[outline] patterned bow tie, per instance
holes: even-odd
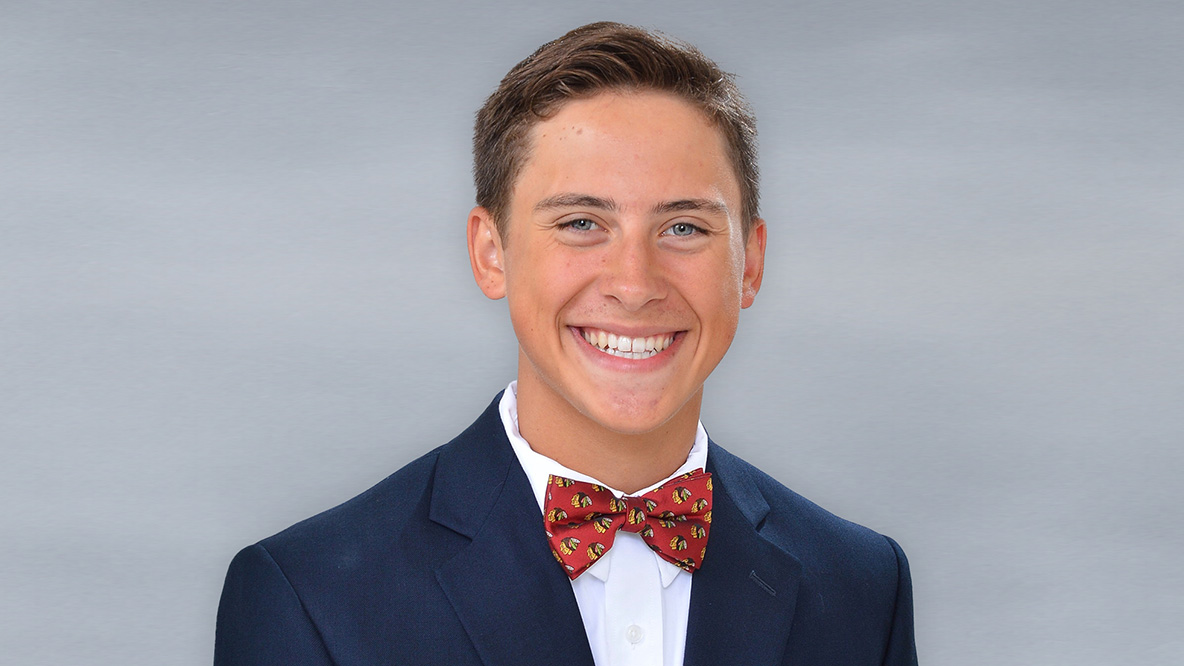
[[[710,474],[697,469],[670,480],[661,486],[640,496],[616,498],[608,489],[598,485],[550,475],[547,488],[545,526],[553,554],[573,581],[611,547],[619,529],[638,534],[662,558],[689,572],[701,567],[711,521],[712,483]]]

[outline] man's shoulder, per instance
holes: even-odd
[[[273,553],[295,549],[303,551],[313,548],[326,548],[338,544],[366,544],[378,538],[391,538],[400,531],[407,521],[417,515],[416,506],[422,502],[429,491],[436,462],[445,445],[432,450],[402,467],[365,491],[338,505],[301,521],[274,535],[262,540],[260,544]],[[375,529],[380,524],[383,530]]]
[[[461,473],[491,459],[500,448],[497,441],[501,436],[501,422],[496,411],[497,397],[479,418],[455,438],[412,461],[372,487],[339,505],[317,514],[259,542],[272,553],[279,551],[296,551],[305,557],[331,549],[384,549],[408,530],[416,530],[429,519],[433,489],[440,484],[451,484],[450,474],[441,479],[438,469],[445,466],[455,473]]]
[[[836,515],[791,489],[770,475],[712,442],[712,453],[716,469],[733,478],[735,485],[741,488],[737,501],[763,537],[799,559],[808,568],[832,570],[840,564],[845,571],[874,575],[882,574],[895,576],[898,560],[903,554],[891,539],[869,528]]]
[[[239,552],[229,566],[219,611],[219,643],[222,655],[261,650],[258,638],[267,637],[268,660],[249,663],[297,663],[271,654],[276,645],[303,658],[326,645],[349,654],[349,663],[461,663],[447,655],[471,657],[467,643],[454,641],[465,633],[454,613],[438,577],[443,567],[470,544],[473,536],[463,519],[501,496],[510,470],[506,462],[513,455],[495,412],[488,411],[455,439],[426,453],[352,499],[298,523]],[[289,646],[288,635],[299,630],[310,640]]]
[[[898,545],[888,537],[833,514],[713,443],[708,463],[719,476],[718,489],[727,489],[723,496],[733,503],[762,541],[786,553],[783,570],[794,570],[796,604],[793,613],[793,632],[813,639],[794,642],[785,662],[816,663],[864,663],[876,660],[896,664],[916,663],[912,632],[911,580],[907,559]],[[848,646],[835,653],[834,646]],[[717,499],[714,509],[721,508]]]

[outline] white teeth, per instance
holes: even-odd
[[[650,357],[666,349],[673,341],[675,335],[653,336],[632,338],[602,331],[593,332],[585,329],[583,333],[585,340],[605,353],[612,355],[636,360]]]

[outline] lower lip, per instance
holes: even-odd
[[[578,344],[583,348],[593,361],[603,366],[620,370],[650,370],[660,366],[672,357],[674,351],[680,344],[685,334],[683,331],[676,332],[671,343],[661,351],[651,356],[640,359],[630,359],[605,353],[584,338],[582,330],[576,327],[569,327]]]

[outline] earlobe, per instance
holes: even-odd
[[[504,256],[500,236],[492,216],[487,209],[479,206],[471,210],[468,220],[467,236],[470,261],[476,283],[485,295],[491,299],[499,299],[505,296]]]
[[[745,250],[745,260],[741,308],[749,308],[753,303],[762,283],[766,247],[767,233],[766,222],[758,217],[749,233]]]

